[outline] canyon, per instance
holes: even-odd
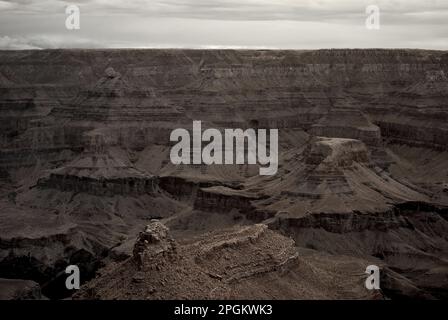
[[[235,50],[125,49],[91,50],[87,49],[0,51],[0,297],[8,299],[26,298],[121,299],[444,299],[448,297],[448,55],[447,51],[375,49],[331,50]],[[192,121],[201,121],[202,128],[278,129],[278,169],[274,175],[259,175],[260,164],[172,164],[170,133],[177,128],[191,128]],[[65,289],[65,269],[70,263],[79,266],[83,286],[76,292]],[[381,272],[381,289],[370,291],[364,285],[366,266],[379,265]]]

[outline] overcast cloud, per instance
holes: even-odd
[[[28,0],[0,1],[0,49],[77,48],[156,47],[211,48],[231,47],[236,48],[276,48],[299,49],[324,48],[407,48],[448,49],[448,0],[170,0],[93,0],[73,1],[51,0]],[[81,13],[81,30],[66,30],[65,25],[65,8],[71,4],[79,5]],[[381,30],[369,30],[365,29],[366,5],[378,5],[381,10]]]

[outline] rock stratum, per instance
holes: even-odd
[[[233,299],[399,299],[403,298],[448,299],[448,53],[441,50],[360,50],[273,51],[267,50],[70,50],[0,51],[0,277],[1,299],[61,298],[92,299]],[[193,120],[201,120],[204,128],[279,128],[279,167],[276,176],[258,176],[258,165],[173,165],[170,161],[170,132],[175,128],[190,129]],[[65,267],[71,263],[80,266],[83,288],[74,294],[65,289]],[[369,291],[364,286],[366,266],[373,264],[381,267],[381,291]]]

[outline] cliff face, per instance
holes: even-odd
[[[177,241],[186,242],[207,232],[218,233],[225,227],[241,229],[258,222],[269,226],[265,240],[279,250],[279,232],[296,240],[292,247],[313,257],[312,263],[350,259],[381,265],[388,269],[388,296],[447,297],[448,230],[445,207],[448,203],[448,54],[442,51],[400,50],[237,51],[229,50],[44,50],[40,51],[1,51],[0,59],[0,277],[32,279],[43,285],[43,293],[52,297],[64,297],[70,293],[59,290],[61,270],[70,262],[79,264],[88,280],[100,265],[130,257],[135,237],[148,219],[157,218],[170,227]],[[175,128],[191,129],[192,120],[201,120],[204,128],[279,128],[279,168],[276,176],[259,177],[257,165],[174,165],[169,162],[170,132]],[[251,297],[254,292],[226,287],[224,296]],[[238,260],[258,248],[249,246],[230,258]],[[337,292],[325,295],[320,292],[307,292],[314,297],[342,297]],[[198,260],[189,264],[193,268],[214,268]],[[281,284],[278,297],[287,298],[291,291]],[[261,278],[277,277],[268,270],[262,272]],[[112,296],[131,297],[131,292]],[[358,289],[352,297],[363,296]],[[170,297],[168,290],[159,297]],[[192,297],[202,297],[207,293],[202,292]],[[254,270],[263,264],[256,262]]]

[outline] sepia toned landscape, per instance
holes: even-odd
[[[417,299],[448,299],[448,51],[389,49],[273,50],[103,49],[42,50],[0,51],[0,299]],[[259,165],[174,165],[170,160],[170,133],[177,128],[191,129],[192,121],[201,121],[204,128],[249,128],[278,129],[278,170],[274,176],[259,175]],[[366,290],[366,266],[377,265],[381,271],[381,290]],[[82,285],[79,290],[66,290],[66,266],[79,266]]]

